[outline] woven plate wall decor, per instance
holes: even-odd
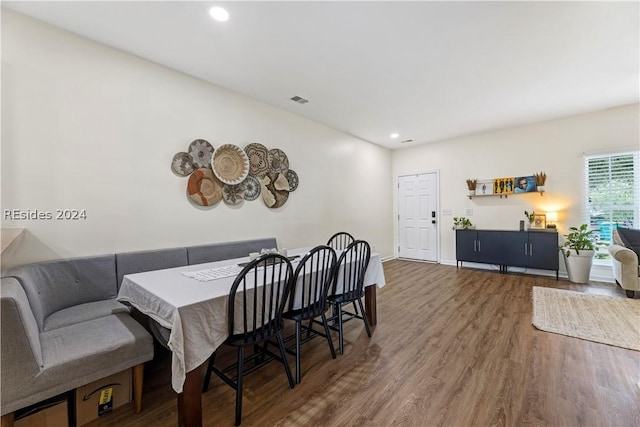
[[[260,194],[261,190],[261,186],[259,180],[254,176],[250,174],[243,182],[244,188],[244,199],[248,201],[252,201],[257,199]]]
[[[224,203],[229,206],[237,206],[241,205],[244,200],[245,187],[244,186],[244,180],[243,183],[235,185],[229,185],[225,184],[223,188],[222,195]]]
[[[211,206],[219,202],[222,198],[222,189],[223,185],[213,174],[211,169],[205,168],[200,168],[192,173],[188,181],[187,192],[191,200],[192,200],[197,204],[203,206]]]
[[[279,148],[270,149],[258,142],[249,143],[243,148],[233,144],[222,144],[217,149],[205,139],[194,139],[185,152],[179,152],[174,155],[171,162],[172,172],[177,176],[188,177],[187,190],[188,198],[195,204],[202,206],[213,206],[222,201],[229,207],[238,208],[246,202],[261,199],[267,207],[274,209],[280,208],[287,203],[290,193],[295,192],[299,185],[298,173],[289,168],[289,160],[285,152]]]
[[[171,167],[174,173],[180,176],[185,177],[190,175],[195,169],[192,158],[188,153],[184,152],[180,152],[175,154],[173,158]]]
[[[207,141],[203,139],[197,139],[192,142],[189,146],[188,153],[191,158],[193,165],[197,168],[211,168],[211,157],[214,152],[213,146]]]
[[[268,171],[268,149],[263,145],[259,143],[252,143],[245,146],[245,151],[249,159],[250,169],[250,174],[256,177],[261,178],[265,176]]]
[[[270,173],[261,179],[261,196],[266,205],[270,208],[280,208],[287,202],[289,195],[289,191],[285,190],[278,190],[276,182],[280,181],[284,181],[288,188],[288,183],[282,174]],[[279,180],[279,176],[283,177]]]
[[[290,188],[289,190],[290,192],[294,192],[297,188],[299,183],[299,178],[297,174],[294,170],[291,169],[290,168],[286,174],[286,177],[289,183]]]
[[[277,149],[271,149],[268,153],[269,173],[279,173],[286,174],[289,169],[289,161],[287,156],[282,150],[275,148]]]
[[[214,174],[225,184],[234,185],[241,183],[247,176],[249,172],[249,160],[245,152],[238,146],[231,144],[224,144],[216,149],[213,154],[211,163]]]

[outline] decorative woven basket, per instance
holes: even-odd
[[[189,178],[187,188],[187,192],[190,198],[197,204],[203,206],[211,206],[219,202],[222,198],[222,189],[223,185],[213,174],[211,169],[205,168],[200,168],[193,172]]]
[[[214,152],[212,158],[212,168],[215,175],[225,184],[233,185],[241,183],[247,176],[249,172],[249,160],[245,152],[238,146],[231,144],[226,144],[217,148]]]

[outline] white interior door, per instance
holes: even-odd
[[[438,197],[437,190],[437,174],[434,172],[418,175],[402,176],[398,178],[399,225],[398,252],[398,257],[438,262],[437,246],[437,221],[438,217],[437,204]]]

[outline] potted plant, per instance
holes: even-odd
[[[568,234],[563,236],[567,239],[561,247],[568,275],[570,281],[576,283],[587,283],[589,279],[591,269],[594,255],[597,248],[601,246],[599,242],[599,235],[593,230],[588,230],[588,224],[583,224],[578,227],[570,227]]]
[[[470,197],[471,196],[475,195],[475,192],[477,183],[477,179],[467,179],[466,182],[468,187],[469,193]]]
[[[541,192],[545,190],[546,175],[543,171],[539,173],[534,173],[534,178],[536,182],[537,190]]]
[[[473,228],[473,225],[470,220],[464,217],[455,217],[453,218],[454,222],[452,229],[452,230],[461,229],[468,229]]]

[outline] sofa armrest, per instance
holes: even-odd
[[[628,290],[640,290],[639,266],[637,253],[623,246],[614,244],[608,247],[608,251],[612,257],[612,263],[615,279],[622,288]]]
[[[20,388],[25,378],[32,378],[43,368],[43,359],[39,331],[25,292],[19,282],[13,278],[2,278],[0,285],[0,298],[1,358],[0,362],[2,369],[0,388],[2,415],[5,415],[5,408],[12,402],[14,391]]]

